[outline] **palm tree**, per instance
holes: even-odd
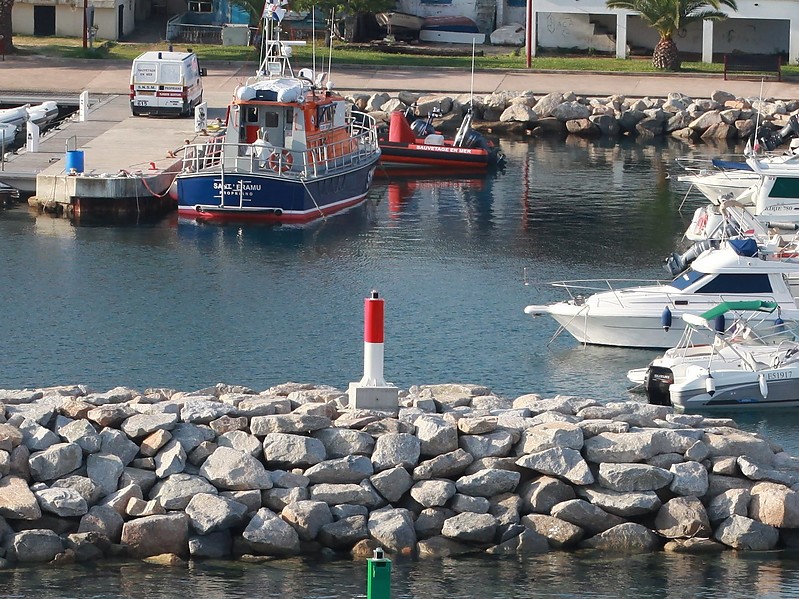
[[[728,16],[719,10],[723,5],[733,10],[737,10],[736,0],[606,0],[607,7],[613,9],[623,9],[639,13],[642,19],[659,33],[660,39],[653,52],[653,66],[660,69],[669,70],[679,70],[678,50],[673,38],[674,34],[694,21],[708,20],[719,21],[724,19]]]

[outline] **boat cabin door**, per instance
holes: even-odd
[[[265,139],[270,145],[278,147],[290,147],[293,122],[293,108],[278,106],[247,106],[244,113],[244,119],[245,143],[251,143],[258,139]]]

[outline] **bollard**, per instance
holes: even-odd
[[[391,569],[391,560],[384,557],[384,551],[380,548],[375,549],[373,558],[367,558],[367,599],[390,599],[391,593],[390,583]]]
[[[380,299],[377,291],[373,290],[370,298],[366,298],[364,302],[364,371],[363,378],[357,383],[351,382],[348,390],[349,398],[349,408],[354,409],[366,409],[381,410],[398,412],[398,395],[399,391],[395,386],[385,382],[383,375],[384,343],[384,300]]]
[[[89,104],[89,92],[85,90],[79,95],[79,121],[84,122],[88,120]]]
[[[39,152],[40,133],[40,129],[38,125],[32,121],[28,120],[26,124],[26,150],[32,153]]]

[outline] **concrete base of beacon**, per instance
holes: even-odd
[[[377,410],[399,412],[398,399],[399,388],[392,386],[365,386],[358,383],[350,383],[348,391],[350,409]]]

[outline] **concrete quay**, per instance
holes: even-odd
[[[179,151],[185,145],[197,140],[193,119],[140,118],[131,116],[127,93],[130,64],[118,62],[107,70],[91,61],[56,61],[9,57],[0,74],[0,103],[16,104],[40,101],[44,98],[57,98],[60,103],[77,105],[82,90],[91,93],[87,121],[79,121],[77,115],[42,136],[38,152],[27,152],[24,148],[0,162],[0,182],[19,190],[22,196],[30,196],[29,203],[41,210],[71,217],[80,217],[81,213],[96,216],[140,216],[159,215],[174,209],[174,201],[166,193],[181,165]],[[250,70],[231,81],[239,67],[206,80],[206,100],[223,108],[217,110],[209,109],[209,118],[224,116],[224,107],[237,84],[249,76]],[[67,172],[66,153],[68,149],[82,150],[85,169],[83,174],[73,175]]]
[[[105,96],[92,99],[87,121],[71,120],[42,137],[38,152],[23,151],[11,155],[0,173],[0,181],[17,189],[24,195],[34,194],[29,203],[46,211],[78,218],[82,212],[105,215],[134,212],[139,215],[161,214],[172,208],[174,203],[165,195],[180,165],[180,159],[174,157],[175,151],[195,138],[193,119],[135,119],[130,116],[127,96]],[[85,172],[74,176],[66,172],[66,149],[77,149],[83,152]]]

